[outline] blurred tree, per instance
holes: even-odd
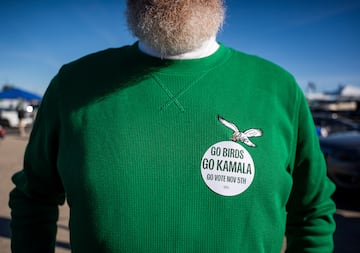
[[[314,82],[310,81],[309,83],[308,81],[307,88],[307,92],[316,92],[317,87],[315,86],[317,86]]]

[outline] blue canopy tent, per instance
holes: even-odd
[[[16,88],[13,88],[0,92],[0,99],[19,99],[19,98],[30,101],[37,100],[41,100],[42,98],[42,97],[36,94],[28,92],[27,91]]]

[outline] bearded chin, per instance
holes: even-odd
[[[198,3],[197,1],[184,1],[178,6],[172,1],[166,0],[162,1],[160,0],[157,5],[153,3],[151,6],[144,6],[144,1],[128,1],[127,18],[129,28],[134,36],[157,52],[162,56],[172,56],[190,52],[202,46],[202,44],[217,34],[222,25],[224,18],[225,9],[222,4],[222,0],[207,0],[208,2],[213,2],[213,4]]]

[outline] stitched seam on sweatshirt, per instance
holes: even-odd
[[[165,92],[169,98],[169,100],[162,106],[161,106],[160,110],[164,110],[168,108],[170,105],[174,103],[178,108],[181,112],[185,112],[185,110],[184,106],[180,103],[179,98],[184,95],[187,91],[200,81],[209,71],[205,71],[207,72],[202,73],[198,78],[194,80],[188,85],[183,89],[179,91],[179,92],[175,94],[166,87],[160,80],[157,76],[153,76],[154,79]]]

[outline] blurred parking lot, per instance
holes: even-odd
[[[13,186],[11,182],[11,176],[21,168],[23,154],[29,137],[19,137],[17,129],[6,128],[6,135],[4,139],[0,139],[0,253],[10,253],[10,232],[9,228],[10,216],[10,211],[8,207],[8,195]],[[56,253],[69,253],[69,232],[67,227],[68,221],[68,215],[69,211],[67,206],[65,205],[60,208],[60,215],[58,225],[58,231]],[[27,132],[29,133],[31,129],[27,128]]]
[[[312,94],[308,95],[308,100],[312,113],[321,148],[324,154],[327,164],[328,175],[337,186],[336,192],[333,196],[337,206],[337,211],[335,216],[337,227],[334,237],[336,253],[355,253],[360,252],[360,245],[359,241],[360,235],[360,98],[352,96],[357,93],[353,90],[346,94],[342,93],[342,89],[337,95],[329,94],[323,94],[319,96]]]

